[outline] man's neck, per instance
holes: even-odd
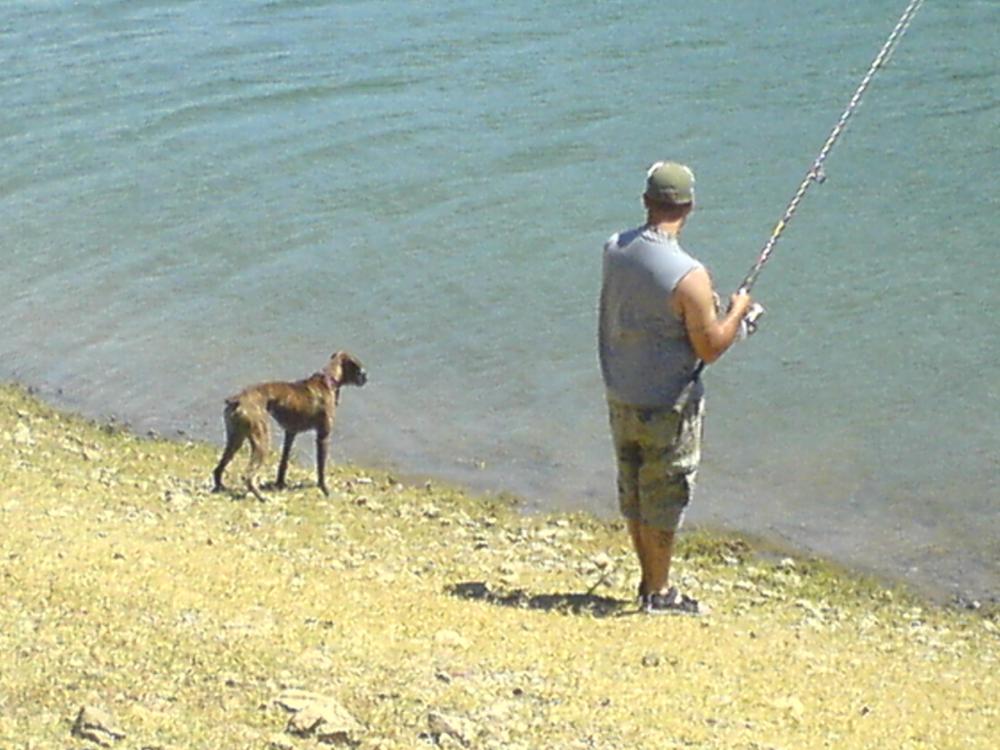
[[[647,217],[647,226],[657,232],[674,238],[678,237],[687,217],[671,220],[659,220],[654,215]]]

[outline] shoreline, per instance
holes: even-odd
[[[481,498],[432,481],[408,487],[389,473],[353,466],[333,467],[329,499],[317,492],[311,467],[291,466],[289,488],[260,503],[237,492],[211,494],[206,476],[217,451],[204,443],[145,438],[53,409],[17,386],[0,386],[0,572],[6,593],[0,615],[0,746],[66,746],[83,717],[105,725],[108,746],[171,748],[259,747],[292,750],[320,742],[360,748],[467,747],[525,750],[547,747],[611,750],[630,748],[993,747],[1000,643],[1000,611],[955,611],[810,559],[768,559],[743,538],[690,531],[678,540],[677,581],[711,608],[703,617],[654,617],[638,614],[633,599],[637,573],[622,525],[579,513],[524,514],[507,498]]]
[[[812,560],[843,575],[871,581],[874,585],[905,592],[911,597],[934,605],[977,611],[985,607],[993,609],[1000,608],[1000,594],[982,598],[942,583],[928,583],[917,587],[901,570],[893,574],[840,561],[833,557],[790,540],[720,524],[687,521],[680,531],[681,536],[692,533],[709,537],[736,538],[750,545],[758,554],[772,561],[788,557]],[[571,510],[555,505],[547,508],[542,498],[526,499],[513,491],[427,472],[399,469],[391,460],[384,463],[378,462],[360,464],[363,469],[397,477],[405,484],[423,485],[429,482],[452,487],[464,493],[484,499],[497,499],[505,503],[516,503],[525,514],[543,516],[562,513],[592,515],[597,522],[613,525],[619,521],[617,513],[595,514],[588,509]],[[0,388],[11,387],[21,390],[53,409],[132,433],[134,423],[124,416],[99,410],[92,416],[82,415],[80,405],[67,397],[62,387],[29,384],[16,379],[0,380]],[[192,441],[210,446],[216,451],[221,450],[221,444],[202,433],[208,426],[188,423],[182,427],[173,427],[165,431],[139,428],[135,433],[140,439],[164,440],[177,442]],[[236,472],[243,464],[238,456],[227,471]],[[269,462],[275,462],[276,445],[272,445]],[[355,462],[348,460],[347,466],[356,466]],[[206,466],[206,476],[212,467]]]

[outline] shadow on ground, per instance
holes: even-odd
[[[522,589],[510,591],[493,591],[486,582],[476,581],[459,583],[448,586],[446,590],[449,594],[461,598],[486,602],[495,605],[520,608],[562,612],[567,614],[588,615],[596,617],[619,616],[630,613],[622,610],[629,603],[619,599],[587,593],[530,594]]]

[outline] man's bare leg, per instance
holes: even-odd
[[[638,539],[637,548],[643,573],[644,594],[665,593],[668,587],[670,571],[674,546],[675,534],[674,530],[667,530],[653,527],[637,521],[636,526],[636,533],[633,539]]]
[[[641,531],[643,524],[636,519],[627,519],[627,528],[640,565],[641,576],[640,589],[640,596],[647,594],[646,583],[649,573],[647,560],[648,556],[646,552]]]

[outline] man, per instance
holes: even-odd
[[[701,382],[692,379],[699,360],[714,362],[739,338],[752,303],[748,293],[732,294],[729,311],[720,317],[711,280],[704,266],[685,252],[678,243],[679,234],[694,206],[694,175],[688,167],[673,162],[658,162],[649,169],[643,199],[647,215],[645,225],[612,236],[605,245],[599,316],[599,352],[618,467],[618,501],[641,566],[640,604],[646,612],[698,612],[698,603],[668,584],[675,534],[692,494],[699,461],[704,400]]]

